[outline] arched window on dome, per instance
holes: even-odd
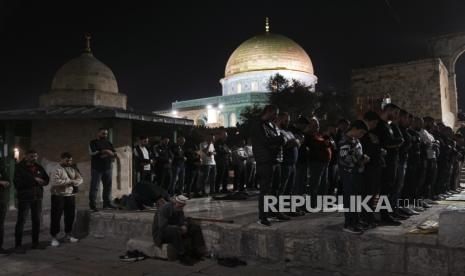
[[[236,93],[238,93],[238,94],[242,92],[242,87],[241,83],[237,83],[236,88]]]
[[[229,118],[229,127],[236,127],[237,122],[237,118],[235,113],[230,113]]]
[[[251,91],[254,92],[258,91],[258,83],[257,81],[253,81],[252,83],[251,81]]]

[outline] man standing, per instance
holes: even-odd
[[[159,185],[164,189],[168,191],[172,184],[173,172],[172,170],[173,154],[169,146],[170,138],[166,136],[163,136],[159,144],[154,147],[154,153],[156,157],[156,173],[158,180]]]
[[[264,197],[268,195],[274,195],[272,187],[279,187],[279,183],[281,179],[282,148],[285,143],[285,140],[279,129],[274,123],[280,110],[274,105],[266,105],[259,119],[252,123],[250,131],[252,143],[253,151],[257,164],[257,174],[259,178],[260,187],[259,202],[259,219],[258,223],[265,226],[272,226],[268,219],[269,215],[264,212]],[[279,219],[290,219],[285,217],[280,213],[276,213],[275,216]]]
[[[304,117],[299,117],[291,128],[293,134],[300,142],[301,146],[299,147],[298,156],[296,164],[296,178],[294,187],[293,194],[300,195],[307,193],[308,177],[308,152],[309,148],[305,143],[306,138],[308,138],[305,131],[309,123],[308,119]]]
[[[3,248],[4,228],[4,224],[5,218],[8,208],[8,199],[10,183],[9,182],[9,177],[6,171],[4,160],[0,160],[0,255],[7,254],[7,251]]]
[[[149,143],[149,138],[146,136],[140,136],[139,139],[138,145],[135,146],[133,150],[135,163],[135,169],[137,182],[144,181],[151,181],[151,177],[152,175],[151,170],[152,170],[151,166],[153,163],[153,156],[150,151],[148,147]]]
[[[116,152],[112,144],[108,139],[108,129],[104,128],[100,128],[96,139],[89,142],[89,150],[91,157],[91,182],[89,196],[89,205],[91,210],[95,212],[98,211],[96,204],[96,199],[100,180],[102,183],[103,189],[102,193],[103,205],[103,209],[113,209],[117,208],[111,203],[112,175],[112,164],[116,157]]]
[[[300,145],[300,141],[295,137],[293,133],[288,130],[290,121],[290,115],[286,112],[281,112],[278,116],[277,124],[286,140],[286,144],[284,145],[283,156],[282,171],[281,184],[279,190],[279,194],[286,195],[291,195],[294,188],[295,181],[296,175],[296,165],[298,157],[298,152]]]
[[[328,165],[331,159],[331,150],[329,142],[323,137],[319,131],[319,121],[315,118],[311,118],[306,131],[308,135],[305,145],[309,148],[308,157],[309,162],[310,178],[309,182],[310,186],[311,206],[316,208],[317,200],[317,195],[327,194],[327,181]]]
[[[50,233],[52,237],[51,246],[57,248],[60,244],[57,238],[57,235],[60,231],[61,218],[64,212],[65,234],[66,234],[65,239],[70,242],[74,243],[79,240],[72,236],[72,233],[75,216],[75,197],[78,186],[82,184],[83,180],[79,171],[75,165],[73,165],[73,160],[70,153],[65,152],[61,154],[61,160],[60,164],[53,173],[51,179],[51,220]]]
[[[200,144],[202,165],[202,177],[201,186],[202,184],[201,190],[204,196],[206,193],[206,187],[209,186],[209,194],[213,194],[219,191],[215,191],[216,169],[215,155],[216,153],[214,143],[216,136],[210,135],[205,142]]]
[[[352,196],[360,195],[362,174],[365,164],[371,159],[366,155],[364,155],[359,139],[364,136],[368,129],[366,125],[363,121],[358,120],[358,121],[353,122],[345,134],[341,139],[339,143],[338,159],[340,172],[343,184],[343,204],[345,209],[349,209],[352,204],[350,202]],[[362,234],[363,232],[362,228],[359,223],[359,214],[353,211],[344,212],[345,218],[345,222],[343,231],[355,234]]]
[[[185,192],[189,198],[193,192],[195,196],[198,196],[198,184],[200,177],[201,160],[199,152],[199,148],[198,143],[195,142],[194,135],[190,135],[187,141],[184,146],[184,151],[187,159],[185,163],[186,178],[185,179],[185,188],[186,186]]]
[[[403,143],[403,139],[395,136],[390,124],[389,121],[396,121],[400,111],[399,107],[391,103],[385,105],[380,114],[380,119],[376,127],[372,132],[380,139],[380,144],[387,152],[385,159],[386,164],[381,173],[381,180],[380,195],[391,196],[395,190],[395,182],[397,169],[398,149]],[[381,223],[385,225],[396,226],[402,224],[397,220],[396,220],[386,211],[382,209],[381,216]]]
[[[228,136],[226,130],[223,128],[221,128],[220,133],[216,137],[215,145],[214,143],[216,153],[215,158],[216,165],[217,171],[215,186],[215,190],[218,194],[221,186],[222,193],[227,193],[228,191],[227,187],[229,178],[229,169],[231,161],[231,151],[229,147],[226,142]]]
[[[30,150],[26,152],[26,158],[16,165],[14,181],[18,203],[17,221],[15,229],[15,252],[23,254],[26,253],[22,246],[22,241],[24,224],[29,211],[31,212],[32,228],[32,249],[45,249],[39,245],[39,237],[42,208],[43,187],[49,184],[49,178],[44,168],[37,163],[38,157],[37,151]]]
[[[185,175],[185,165],[186,157],[184,151],[184,145],[186,141],[183,136],[178,136],[175,143],[172,145],[171,150],[173,154],[173,181],[169,191],[171,195],[178,194],[182,193],[185,189],[184,187]]]
[[[182,195],[178,195],[168,202],[159,208],[155,214],[152,229],[152,235],[154,243],[158,246],[160,246],[164,243],[171,243],[175,248],[177,252],[178,258],[182,264],[192,266],[195,259],[202,259],[206,252],[205,244],[202,232],[200,226],[185,218],[183,210],[187,202],[188,198]]]

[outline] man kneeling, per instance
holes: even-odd
[[[160,206],[155,214],[152,231],[154,243],[160,247],[162,244],[167,243],[172,244],[176,249],[180,262],[185,265],[193,265],[195,260],[201,260],[205,253],[205,243],[200,226],[192,222],[189,218],[185,218],[183,210],[187,202],[188,198],[182,195],[174,196],[171,201],[166,203],[162,206]]]

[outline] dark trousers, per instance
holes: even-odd
[[[362,197],[371,196],[371,198],[368,204],[374,211],[374,207],[375,196],[379,193],[380,187],[380,180],[382,168],[379,166],[367,166],[363,173],[363,178],[361,184],[361,193]],[[374,213],[367,212],[362,209],[361,218],[367,222],[374,222]]]
[[[17,220],[15,230],[15,246],[17,247],[22,245],[22,241],[24,225],[30,210],[31,215],[32,227],[32,244],[39,244],[39,238],[40,226],[42,207],[42,200],[34,200],[32,201],[18,201]]]
[[[152,181],[151,177],[152,175],[151,171],[149,170],[141,170],[136,172],[136,179],[137,183],[138,183],[142,181]]]
[[[3,245],[4,235],[4,223],[6,215],[8,209],[8,205],[7,202],[3,201],[0,201],[0,247],[1,249]]]
[[[386,159],[386,167],[383,168],[381,175],[381,179],[380,196],[386,196],[389,198],[391,206],[395,206],[391,200],[393,195],[396,190],[396,186],[395,184],[397,172],[398,165],[399,161],[398,160],[398,156],[387,156]],[[384,209],[380,211],[382,221],[383,220],[390,219],[389,212]]]
[[[310,186],[311,206],[316,208],[317,200],[317,195],[322,195],[327,193],[327,163],[319,162],[311,162],[309,166],[310,174],[309,184]]]
[[[236,190],[243,191],[245,187],[247,179],[247,169],[246,164],[242,162],[234,165],[234,190]]]
[[[103,186],[102,195],[103,205],[105,206],[111,204],[111,200],[112,178],[112,169],[102,171],[94,169],[91,169],[91,179],[89,195],[89,204],[91,208],[96,207],[96,199],[100,181],[101,181]]]
[[[169,191],[171,184],[172,186],[173,172],[171,165],[170,167],[164,167],[158,168],[158,174],[157,172],[158,179],[157,179],[160,186],[164,189],[168,191]]]
[[[189,198],[191,193],[198,193],[198,184],[200,176],[200,168],[199,166],[191,165],[186,165],[185,172],[185,188],[184,192],[188,193]]]
[[[340,172],[343,184],[343,204],[344,208],[350,208],[350,196],[360,195],[361,184],[360,182],[361,178],[361,174],[355,171],[350,172],[345,169],[341,169]],[[359,219],[359,213],[355,212],[345,212],[345,226],[352,226],[357,223],[358,223]]]
[[[251,162],[247,162],[247,174],[246,172],[247,177],[247,181],[246,186],[247,184],[247,189],[255,189],[257,188],[256,171],[256,163]]]
[[[296,166],[296,182],[295,182],[293,194],[298,195],[302,195],[306,193],[307,193],[308,179],[309,181],[308,174],[308,165],[305,163],[297,163]]]
[[[437,160],[435,159],[428,159],[427,164],[426,175],[425,182],[424,182],[422,195],[426,198],[430,198],[432,195],[432,190],[434,187],[435,182],[436,184],[437,174]]]
[[[172,184],[169,191],[170,195],[173,195],[177,193],[182,193],[184,189],[185,173],[185,168],[184,164],[181,164],[173,166],[173,179]]]
[[[264,196],[269,195],[277,196],[277,188],[279,186],[281,179],[281,164],[274,164],[270,163],[268,164],[257,164],[257,173],[259,181],[260,186],[259,203],[259,219],[263,219],[268,217],[267,213],[264,212]]]
[[[60,231],[61,218],[64,212],[64,216],[65,234],[71,234],[75,218],[75,196],[65,196],[51,195],[51,220],[50,233],[52,237],[56,237],[56,236]]]
[[[175,248],[179,256],[193,255],[205,253],[205,243],[203,235],[200,226],[194,223],[189,223],[187,226],[187,234],[182,234],[180,226],[169,225],[162,231],[161,236],[161,243],[168,243],[172,244]]]
[[[223,193],[227,192],[227,188],[229,177],[229,162],[218,162],[216,166],[217,172],[216,177],[215,188],[215,192],[219,192],[220,186],[221,188]]]
[[[206,192],[206,187],[210,188],[209,192],[210,194],[219,192],[215,190],[215,186],[216,174],[217,173],[216,169],[216,165],[203,165],[201,169],[202,173],[202,178],[200,190],[205,194]]]
[[[296,180],[296,165],[294,164],[283,164],[282,166],[282,170],[281,185],[279,193],[283,195],[291,195],[294,189],[294,187]]]
[[[421,166],[420,162],[418,160],[414,160],[408,162],[405,178],[405,180],[403,188],[401,194],[403,198],[413,202],[413,200],[417,198],[417,187],[420,185],[422,177],[421,178],[422,173]]]
[[[394,209],[395,208],[399,207],[399,202],[398,202],[401,195],[402,190],[404,186],[406,172],[408,163],[407,164],[407,159],[400,159],[399,162],[397,169],[395,184],[395,187],[391,196],[391,201],[393,205]]]

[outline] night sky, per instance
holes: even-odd
[[[228,57],[239,44],[253,36],[264,32],[264,17],[270,16],[271,32],[282,34],[296,41],[307,51],[314,65],[315,73],[319,79],[317,89],[335,88],[339,90],[349,89],[350,69],[395,62],[407,61],[430,56],[426,43],[430,36],[465,30],[465,1],[449,1],[445,0],[427,1],[389,0],[345,1],[309,1],[216,1],[146,1],[124,1],[128,4],[119,4],[114,1],[75,1],[62,1],[48,4],[40,0],[30,4],[23,1],[0,1],[0,26],[2,46],[0,90],[1,94],[0,109],[12,109],[38,106],[38,95],[49,91],[53,75],[59,67],[69,60],[81,54],[84,48],[83,34],[89,31],[92,35],[92,49],[95,56],[112,69],[116,76],[120,91],[128,95],[129,105],[136,110],[145,111],[168,109],[173,101],[220,95],[222,90],[219,81],[224,75],[224,70]],[[465,90],[465,57],[458,61],[457,76],[460,90]]]

